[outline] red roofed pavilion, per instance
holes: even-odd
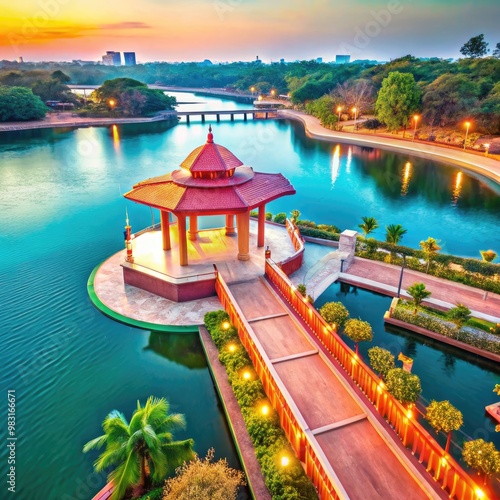
[[[288,180],[281,174],[272,174],[256,172],[250,167],[246,166],[232,153],[224,147],[213,142],[213,135],[210,127],[206,143],[193,150],[181,164],[181,168],[165,175],[148,179],[137,184],[124,196],[128,199],[160,210],[163,250],[167,251],[171,249],[169,213],[173,213],[177,219],[179,242],[179,262],[181,266],[188,265],[187,234],[192,241],[197,240],[198,226],[198,216],[226,215],[225,234],[230,235],[235,233],[234,218],[235,214],[237,221],[238,251],[238,260],[249,260],[250,211],[258,208],[258,220],[257,247],[264,247],[265,217],[265,204],[282,196],[295,194],[295,190]],[[189,216],[189,231],[186,231],[187,225],[186,220]]]

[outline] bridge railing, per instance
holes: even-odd
[[[481,496],[480,490],[470,477],[452,457],[447,454],[439,444],[413,417],[412,413],[408,410],[388,392],[384,384],[365,363],[361,361],[337,334],[334,328],[323,319],[313,305],[308,302],[296,288],[281,269],[270,259],[266,259],[265,274],[278,290],[282,296],[306,323],[318,339],[340,364],[373,405],[376,410],[393,428],[406,448],[410,449],[419,462],[425,465],[427,471],[451,497],[460,500],[475,500]]]
[[[241,341],[247,351],[272,406],[278,413],[281,425],[294,451],[299,459],[305,463],[306,473],[318,491],[320,498],[339,499],[344,499],[348,498],[347,494],[309,428],[264,351],[229,289],[219,272],[216,284],[216,290],[220,300],[232,323],[236,328]]]
[[[290,238],[295,250],[295,253],[283,261],[282,260],[279,264],[280,267],[286,275],[290,275],[301,267],[303,262],[303,257],[305,246],[300,234],[299,229],[288,219],[286,219],[286,228]]]

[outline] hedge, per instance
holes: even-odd
[[[315,489],[305,473],[300,462],[295,455],[279,423],[279,416],[271,407],[266,397],[261,381],[256,377],[254,368],[245,349],[239,340],[236,329],[231,325],[226,330],[221,326],[225,322],[229,322],[229,317],[225,311],[208,312],[204,318],[205,324],[219,352],[219,359],[226,369],[229,381],[239,405],[267,486],[274,500],[286,500],[313,499],[318,498]],[[253,373],[253,379],[245,380],[242,376],[243,369],[247,369]],[[270,409],[268,415],[263,415],[259,408],[265,401]],[[285,467],[281,466],[280,460],[284,452],[289,458],[289,464]],[[229,345],[235,345],[235,350],[229,351]]]

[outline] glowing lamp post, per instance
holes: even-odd
[[[413,135],[412,142],[414,142],[416,134],[417,122],[418,124],[419,117],[418,115],[414,115],[413,120],[414,118],[414,131]]]
[[[356,130],[357,113],[357,111],[358,111],[356,107],[354,107],[353,106],[352,111],[354,114],[354,121],[353,132],[357,131]]]
[[[466,128],[466,132],[465,137],[463,150],[464,149],[465,151],[466,147],[467,141],[469,130],[471,124],[470,122],[466,122],[465,124]]]
[[[116,104],[116,101],[113,99],[109,99],[108,103],[110,108],[112,109],[110,110],[113,110]]]
[[[252,94],[253,97],[255,91],[255,87],[253,85],[250,89],[250,90]]]
[[[342,106],[338,106],[336,110],[338,114],[338,129],[340,126],[341,116]]]
[[[126,257],[126,261],[132,263],[134,262],[131,237],[131,226],[129,223],[128,213],[126,210],[126,215],[125,236]]]
[[[273,88],[271,91],[271,97],[274,98],[276,93],[276,92]]]
[[[487,143],[483,144],[483,145],[485,149],[485,156],[488,156],[490,145],[489,143]]]

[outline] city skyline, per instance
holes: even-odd
[[[287,61],[322,58],[325,62],[334,60],[336,54],[350,54],[351,60],[362,59],[389,60],[409,54],[419,57],[459,58],[461,46],[472,37],[483,32],[491,50],[500,39],[497,26],[500,10],[497,0],[481,0],[472,4],[466,1],[398,0],[383,1],[358,0],[334,7],[329,0],[296,1],[277,0],[268,6],[263,0],[187,0],[181,3],[168,0],[143,0],[140,4],[110,0],[104,4],[95,0],[77,4],[72,0],[27,0],[15,6],[2,1],[0,59],[14,60],[22,56],[26,62],[49,60],[69,61],[76,59],[99,61],[107,50],[123,52],[136,51],[138,62],[161,61],[198,61],[209,59],[215,62],[255,60],[256,55],[265,62],[278,61],[282,58]]]

